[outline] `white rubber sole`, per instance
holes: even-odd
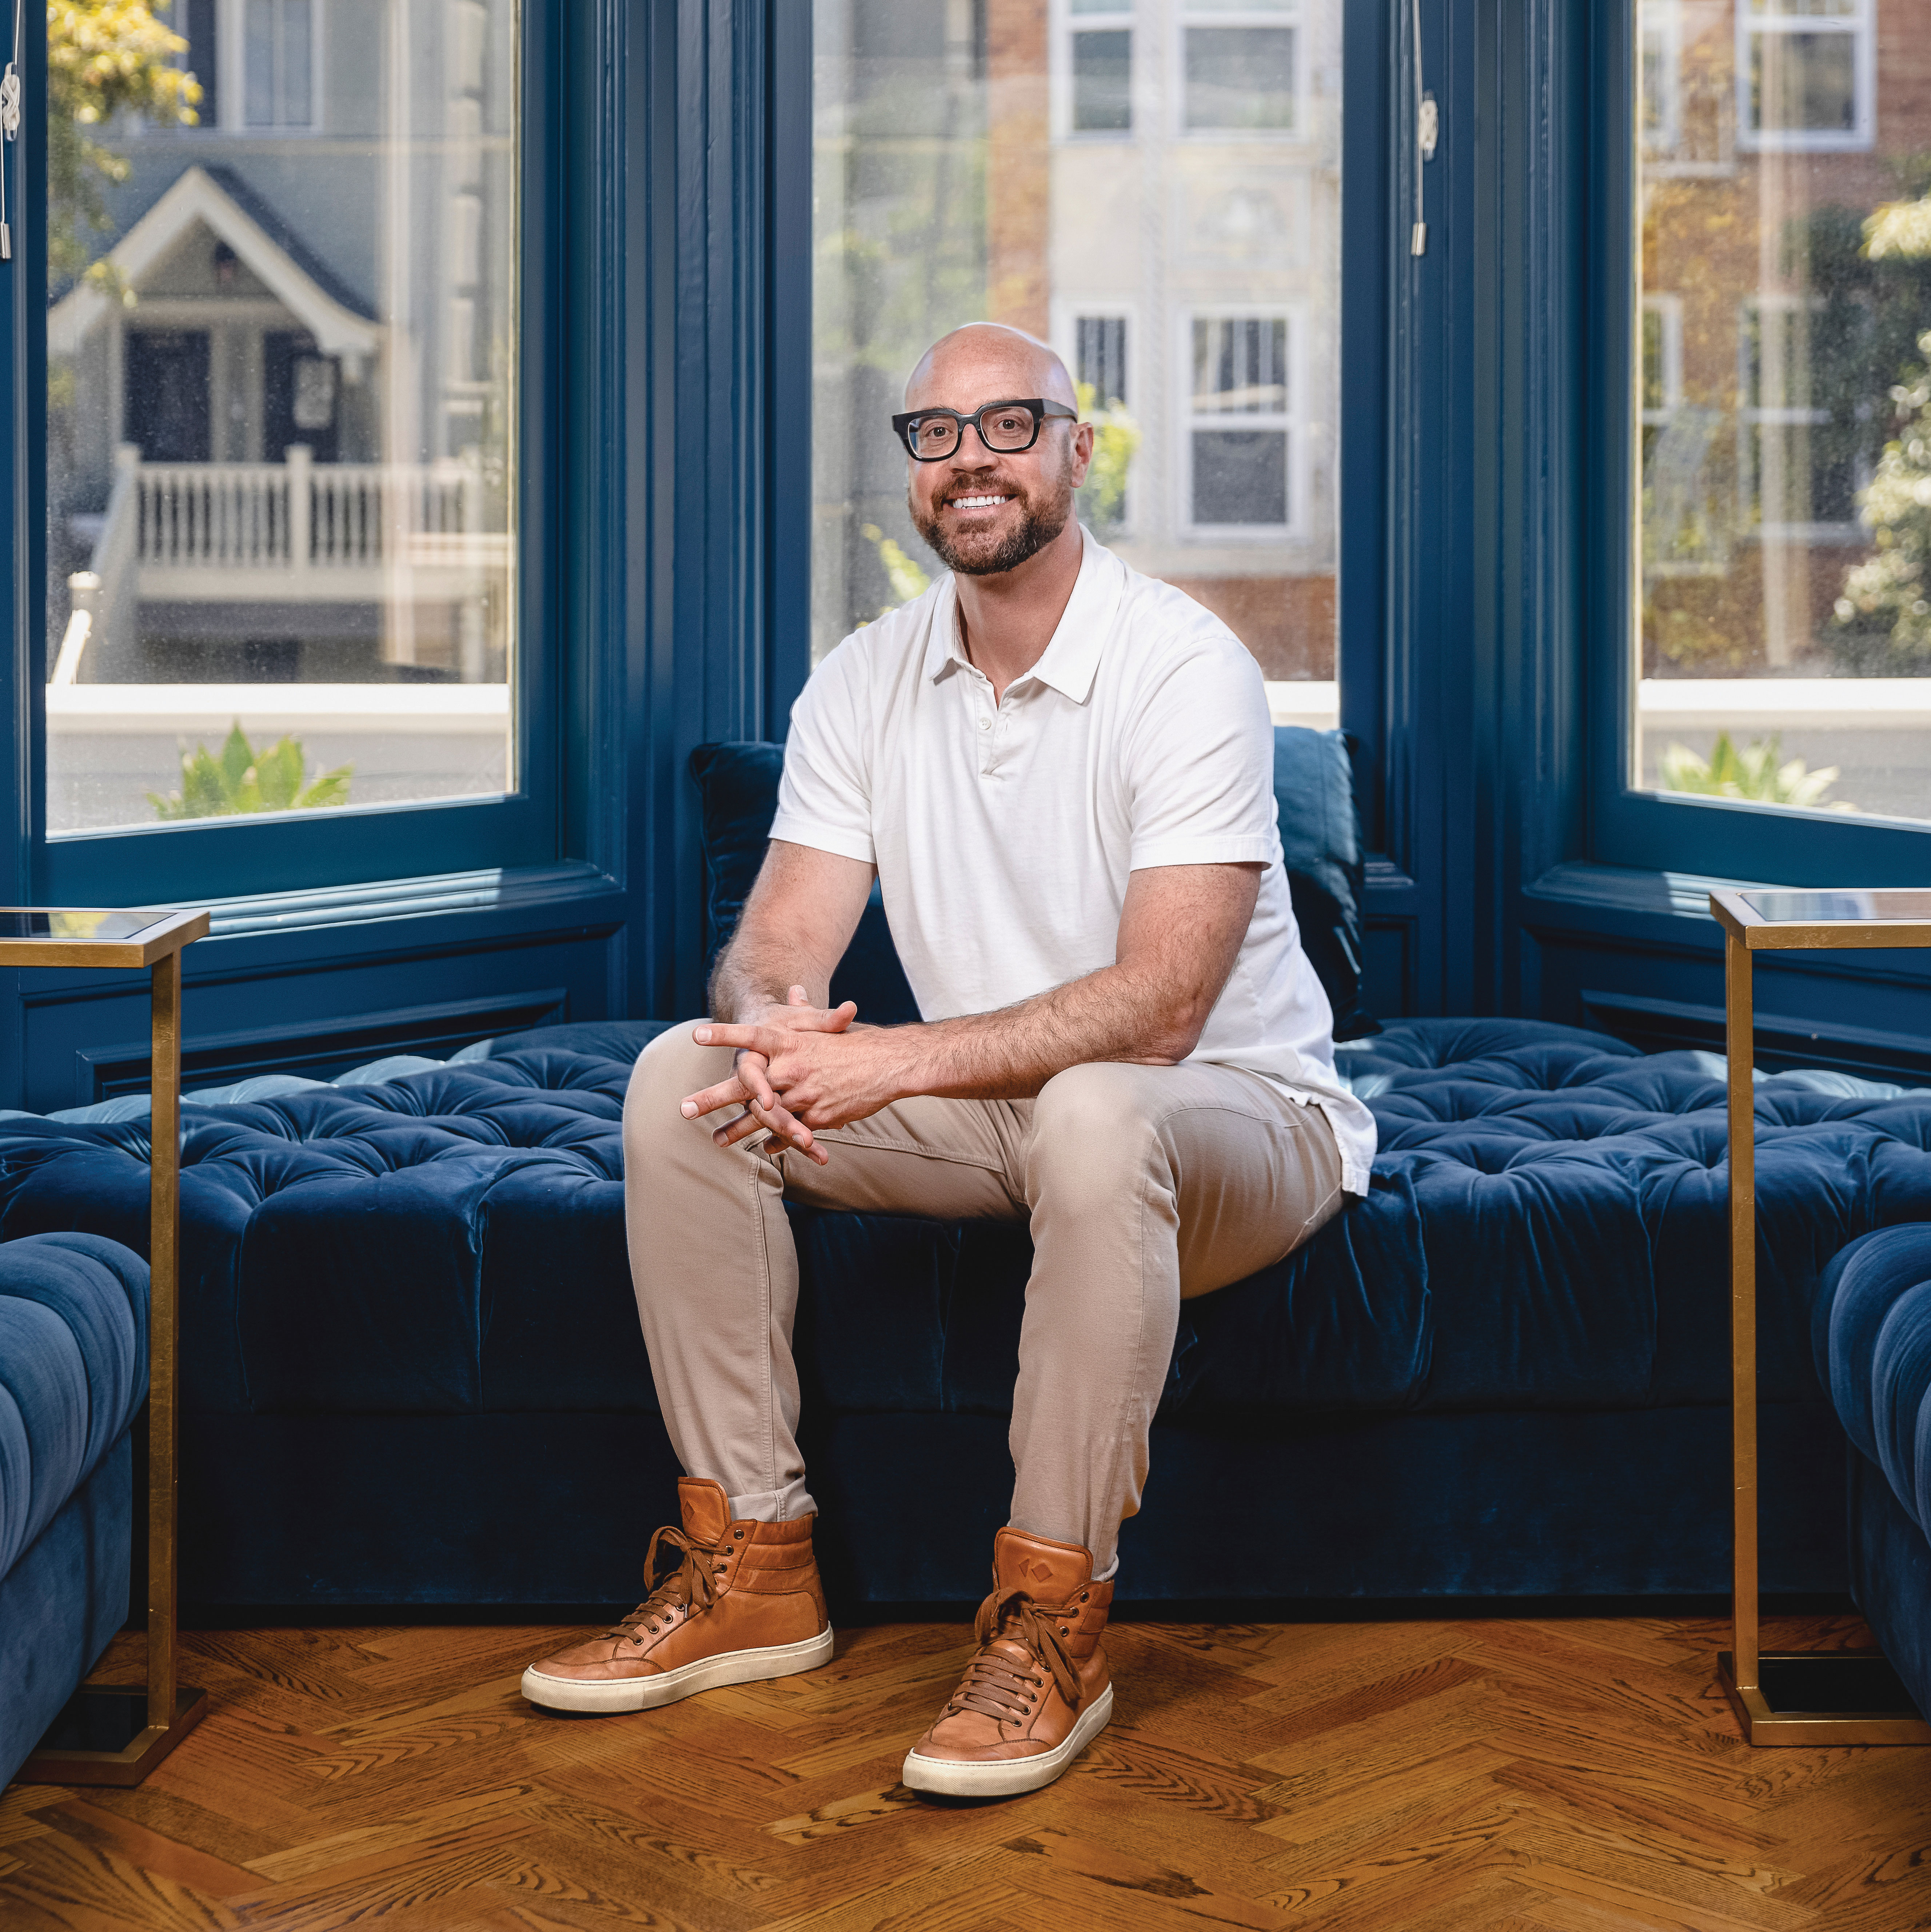
[[[1075,1728],[1060,1745],[1048,1752],[1021,1760],[964,1762],[925,1757],[913,1750],[904,1758],[901,1780],[910,1790],[946,1796],[982,1798],[1016,1796],[1039,1789],[1056,1780],[1108,1722],[1114,1702],[1110,1683],[1077,1721]]]
[[[624,1680],[583,1681],[547,1676],[534,1666],[525,1670],[520,1692],[530,1702],[547,1708],[583,1713],[613,1714],[655,1708],[709,1689],[786,1676],[811,1670],[830,1660],[835,1645],[832,1629],[828,1625],[817,1636],[791,1645],[733,1651],[648,1677]]]

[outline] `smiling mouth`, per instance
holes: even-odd
[[[1013,500],[1009,495],[1003,494],[980,494],[948,499],[946,506],[957,511],[992,509]]]

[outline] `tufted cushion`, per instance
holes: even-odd
[[[1165,1414],[1205,1428],[1303,1410],[1648,1407],[1723,1402],[1728,1386],[1723,1091],[1720,1063],[1705,1054],[1643,1056],[1606,1036],[1537,1023],[1499,1020],[1402,1022],[1339,1056],[1381,1126],[1374,1187],[1296,1257],[1184,1310]],[[184,1374],[190,1406],[227,1412],[435,1414],[654,1409],[625,1258],[619,1121],[631,1059],[655,1025],[606,1024],[499,1042],[497,1056],[364,1087],[316,1088],[256,1103],[186,1108],[184,1131]],[[844,1412],[1002,1412],[1009,1401],[1029,1251],[1021,1228],[796,1211],[807,1290],[799,1330],[801,1366],[818,1400]],[[1818,1399],[1808,1326],[1823,1265],[1854,1238],[1888,1223],[1931,1220],[1931,1096],[1793,1074],[1762,1078],[1758,1097],[1763,1387],[1766,1400]],[[0,1120],[0,1235],[73,1226],[145,1242],[146,1124]]]
[[[1813,1330],[1820,1374],[1825,1379],[1840,1419],[1854,1445],[1880,1468],[1898,1502],[1922,1532],[1931,1502],[1931,1223],[1885,1228],[1852,1244],[1825,1272]]]
[[[1342,734],[1288,726],[1275,728],[1274,782],[1285,866],[1303,946],[1330,1000],[1337,1041],[1375,1034],[1378,1024],[1362,1002],[1361,902],[1364,868],[1349,752]],[[778,743],[747,742],[704,745],[694,751],[689,764],[700,794],[706,878],[706,968],[733,933],[763,858],[776,806],[784,750]],[[833,1000],[854,999],[862,1017],[883,1024],[913,1021],[919,1016],[891,938],[877,884],[832,988]]]
[[[147,1269],[135,1255],[110,1241],[85,1234],[60,1234],[0,1244],[0,1577],[4,1577],[67,1502],[102,1464],[133,1419],[146,1392]]]

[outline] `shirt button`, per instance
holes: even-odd
[[[992,721],[990,717],[982,715],[979,722],[979,728],[982,730],[989,730],[991,727]]]

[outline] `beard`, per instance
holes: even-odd
[[[975,576],[1000,574],[1017,568],[1060,536],[1071,517],[1074,494],[1065,470],[1051,485],[1051,495],[1042,500],[1012,483],[955,484],[950,494],[958,495],[987,494],[996,488],[1010,494],[1021,512],[1018,524],[1000,533],[988,530],[962,532],[956,537],[949,536],[942,526],[943,508],[928,512],[908,491],[908,511],[919,534],[948,568],[958,574]]]

